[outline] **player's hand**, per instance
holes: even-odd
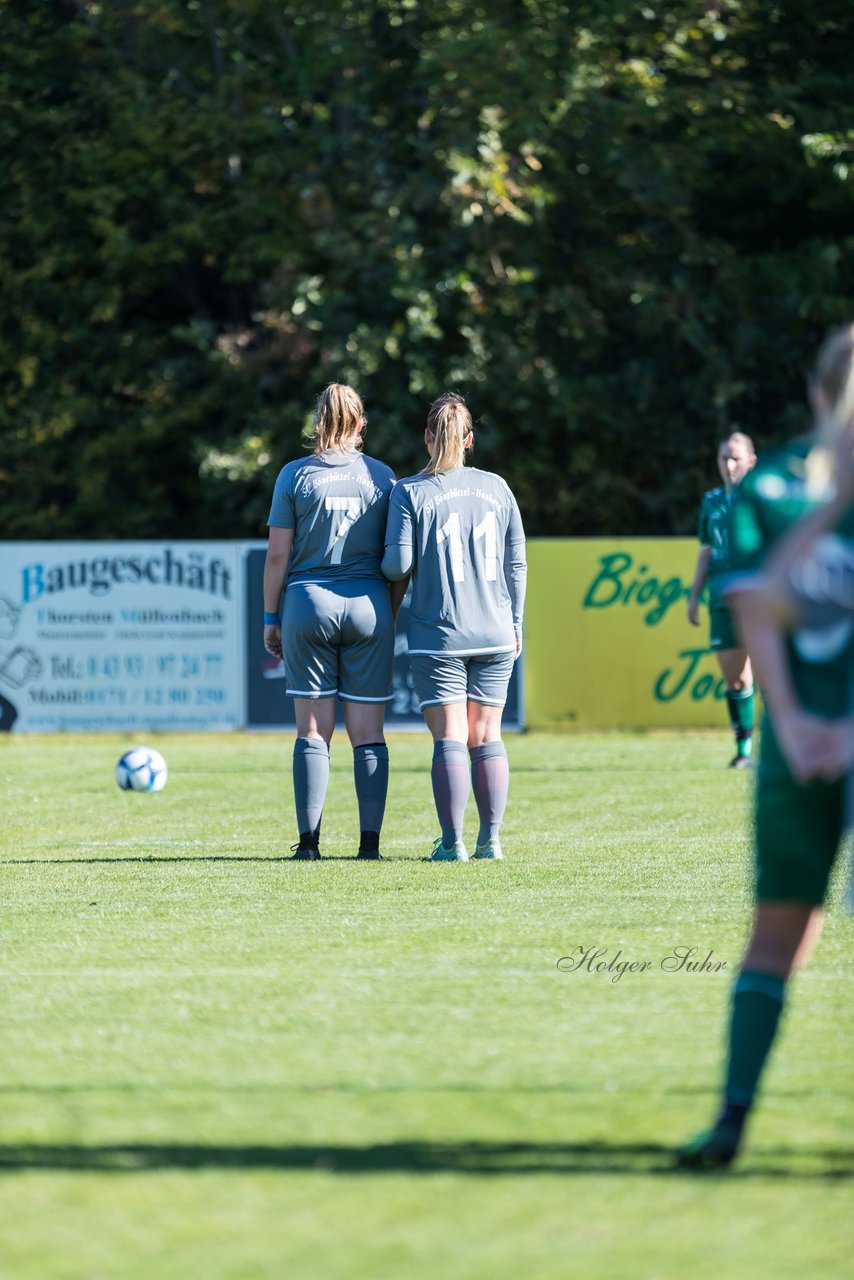
[[[687,608],[687,616],[691,625],[695,626],[699,625],[699,602],[694,600],[689,600]]]
[[[523,640],[521,636],[517,636],[515,640],[515,659],[513,660],[518,660],[521,654],[523,646]]]
[[[837,779],[850,770],[854,761],[854,727],[850,718],[842,720],[829,720],[797,709],[775,718],[774,723],[779,744],[795,781],[803,784],[819,780],[830,782]]]
[[[266,651],[272,656],[279,659],[283,658],[281,627],[275,624],[264,625],[263,643]]]
[[[854,772],[854,716],[849,716],[842,719],[838,719],[828,722],[831,739],[829,750],[831,780],[850,773]]]

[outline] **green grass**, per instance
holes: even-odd
[[[852,924],[833,904],[819,953],[797,983],[744,1159],[730,1175],[702,1179],[670,1172],[668,1150],[711,1117],[719,1075],[723,1016],[749,917],[748,777],[728,770],[725,735],[520,737],[509,740],[513,777],[502,864],[425,865],[434,832],[427,738],[399,735],[391,741],[393,776],[382,864],[354,864],[356,821],[349,748],[336,740],[321,864],[281,862],[293,838],[289,741],[273,736],[152,738],[170,762],[170,784],[158,797],[119,793],[111,778],[120,738],[8,738],[0,741],[0,1097],[1,1273],[5,1280],[348,1278],[502,1277],[680,1280],[844,1276],[850,1263],[854,1101],[851,1070]],[[653,963],[650,971],[622,976],[558,972],[555,962],[581,943]],[[679,944],[727,962],[723,974],[662,973],[658,962]]]

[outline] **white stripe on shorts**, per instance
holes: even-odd
[[[372,703],[377,704],[392,701],[395,695],[393,693],[389,695],[375,698],[363,697],[346,693],[340,691],[338,696],[343,700],[353,701],[361,703]]]
[[[316,699],[323,697],[332,697],[337,696],[338,692],[337,688],[325,691],[305,691],[286,688],[285,692],[286,696]]]
[[[483,656],[501,653],[510,653],[515,652],[515,641],[513,644],[487,648],[456,650],[445,649],[439,650],[409,649],[409,653],[415,655],[445,657],[460,657]]]
[[[463,703],[469,701],[475,702],[481,705],[494,706],[503,708],[506,704],[506,701],[494,701],[482,698],[478,698],[470,696],[456,697],[445,699],[441,698],[419,702],[419,709],[423,710],[425,707]]]

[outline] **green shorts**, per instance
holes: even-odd
[[[840,847],[844,829],[845,782],[798,784],[792,778],[778,746],[767,712],[764,720],[755,798],[756,897],[758,901],[799,902],[817,906],[824,902],[831,872]]]
[[[710,649],[716,651],[743,648],[737,636],[732,614],[724,602],[711,602],[709,607],[710,625]]]

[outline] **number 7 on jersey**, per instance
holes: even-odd
[[[324,502],[325,511],[340,513],[340,520],[335,531],[335,539],[331,550],[330,563],[341,565],[345,541],[350,530],[360,514],[360,504],[358,498],[342,496],[326,495]]]

